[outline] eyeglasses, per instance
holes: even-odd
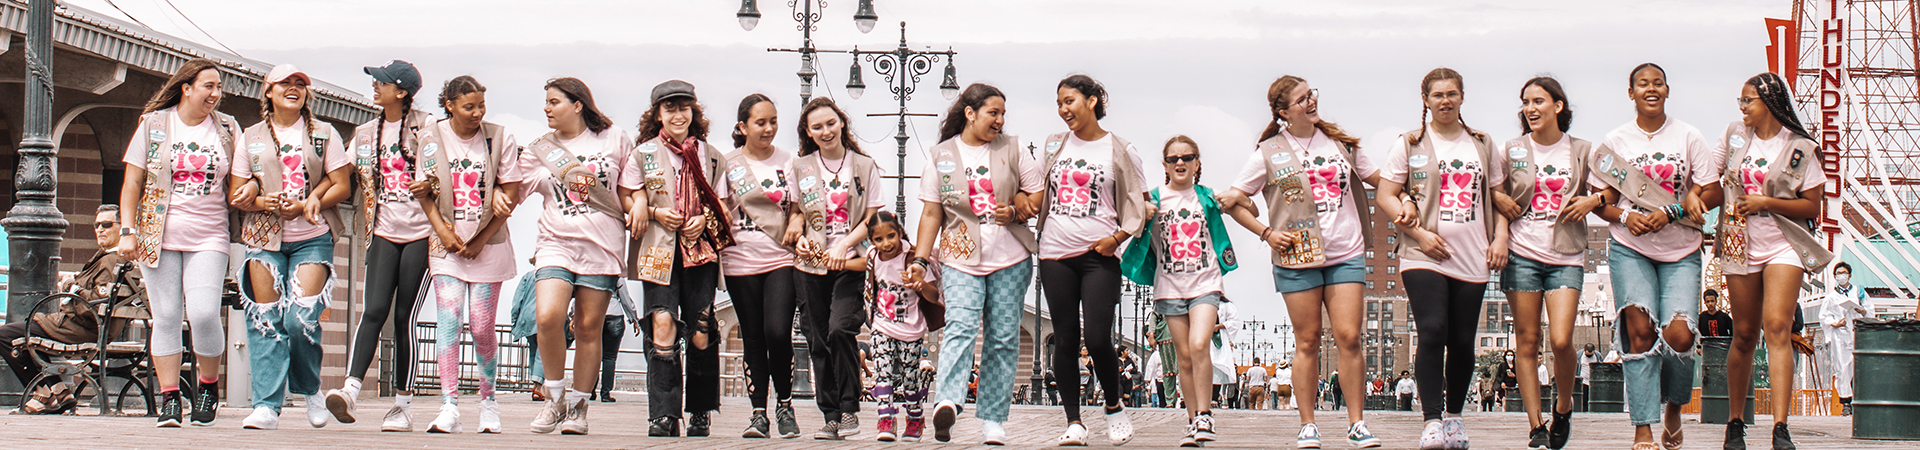
[[[1187,155],[1167,156],[1163,158],[1166,164],[1170,164],[1195,161],[1199,158],[1197,154],[1185,154]]]
[[[1736,99],[1740,107],[1744,107],[1749,106],[1752,102],[1762,100],[1757,97],[1745,97],[1743,96]]]
[[[1291,106],[1303,106],[1310,102],[1318,99],[1318,88],[1314,89],[1310,89],[1304,96],[1293,102]]]
[[[118,225],[117,222],[108,221],[104,222],[96,222],[93,226],[97,229],[110,229],[115,227]]]

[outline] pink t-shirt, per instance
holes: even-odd
[[[490,206],[483,197],[487,190],[495,188],[484,183],[487,166],[494,165],[497,185],[522,181],[521,165],[516,159],[517,141],[511,133],[503,133],[500,140],[492,142],[493,159],[488,158],[488,143],[484,133],[477,132],[470,139],[460,139],[449,122],[441,121],[433,125],[442,141],[444,156],[439,160],[448,166],[451,180],[441,180],[442,184],[451,188],[453,212],[449,215],[456,235],[469,240],[482,229],[481,216]],[[445,257],[429,257],[429,269],[433,275],[446,275],[471,283],[489,283],[504,282],[517,276],[516,258],[510,239],[497,244],[485,245],[476,257],[468,259],[449,252]],[[417,175],[421,180],[438,172],[422,165]],[[492,220],[506,221],[508,217],[494,216]],[[510,231],[503,228],[496,232],[504,236]]]
[[[1707,185],[1717,181],[1724,165],[1725,154],[1707,142],[1698,129],[1689,124],[1670,117],[1660,129],[1650,133],[1643,131],[1631,121],[1609,132],[1603,143],[1642,171],[1679,199],[1683,199],[1691,185]],[[1677,225],[1666,226],[1657,231],[1638,236],[1633,235],[1624,224],[1609,224],[1611,238],[1645,257],[1661,262],[1675,262],[1698,250],[1703,236],[1699,230]],[[1604,168],[1589,172],[1589,184],[1596,190],[1606,188],[1600,178]],[[1648,214],[1623,196],[1616,206],[1642,214]]]
[[[826,215],[824,231],[827,239],[823,244],[829,248],[841,244],[841,240],[860,224],[850,222],[851,208],[885,208],[885,195],[870,195],[865,205],[850,205],[855,175],[854,171],[846,169],[846,158],[828,161],[817,152],[811,155],[797,158],[794,164],[805,158],[813,158],[822,171],[820,180],[800,179],[787,194],[796,199],[804,199],[805,190],[812,188],[812,183],[819,182],[824,190],[824,198]],[[861,181],[870,192],[881,188],[877,163],[868,173],[860,175]],[[847,257],[858,255],[860,243],[849,243]],[[840,169],[837,173],[829,169]],[[790,172],[799,172],[790,168]]]
[[[226,174],[230,173],[230,158],[223,145],[217,117],[210,115],[197,126],[183,124],[175,108],[169,108],[163,112],[174,120],[164,121],[160,130],[149,129],[145,120],[140,121],[126,149],[122,162],[144,169],[147,163],[146,151],[152,133],[164,133],[167,147],[160,149],[163,155],[171,153],[171,191],[168,197],[168,213],[165,218],[161,249],[166,251],[227,253],[229,240]],[[236,139],[241,130],[234,129]]]
[[[739,204],[736,198],[739,193],[732,190],[733,183],[729,182],[719,190],[734,211],[734,234],[735,244],[720,251],[723,272],[727,276],[745,276],[759,274],[794,265],[794,254],[779,243],[782,236],[771,236],[761,229]],[[785,205],[788,200],[789,183],[787,177],[790,165],[795,159],[791,153],[776,148],[766,160],[755,161],[750,157],[744,158],[747,171],[738,173],[730,172],[726,175],[730,181],[737,177],[746,178],[759,185],[766,196],[777,204]],[[784,213],[780,220],[785,220]]]
[[[1047,200],[1048,214],[1043,232],[1038,238],[1038,256],[1042,259],[1065,259],[1086,253],[1101,239],[1111,236],[1119,229],[1117,203],[1121,194],[1118,190],[1118,167],[1113,160],[1112,134],[1093,141],[1085,141],[1069,133],[1045,175],[1046,186],[1053,189],[1053,197]],[[1143,167],[1137,150],[1130,144],[1126,151],[1134,168]],[[1136,170],[1134,183],[1144,185],[1144,176]]]
[[[1325,267],[1342,263],[1361,254],[1365,248],[1364,234],[1366,224],[1360,223],[1357,206],[1349,192],[1365,187],[1351,185],[1350,175],[1355,168],[1349,166],[1338,143],[1316,128],[1313,138],[1303,141],[1285,132],[1280,133],[1294,149],[1306,148],[1302,156],[1302,168],[1313,195],[1324,242],[1325,262],[1315,267]],[[1271,178],[1259,151],[1250,154],[1246,165],[1237,177],[1233,188],[1257,200]],[[1361,179],[1372,176],[1379,171],[1365,151],[1356,151],[1354,159]]]
[[[400,122],[385,122],[378,137],[378,148],[377,169],[384,189],[377,190],[380,207],[373,234],[397,243],[405,243],[427,238],[431,230],[431,225],[417,201],[412,196],[408,186],[414,179],[414,174],[407,169],[407,162],[400,147],[403,127]],[[404,151],[417,157],[419,149],[412,142]]]
[[[297,145],[308,145],[312,142],[306,130],[305,118],[289,127],[270,126],[282,149],[278,158],[282,165],[282,185],[278,188],[282,192],[293,193],[295,198],[304,199],[311,194],[306,189],[322,180],[308,180],[303,149],[299,151]],[[318,125],[312,131],[328,135],[326,147],[319,152],[324,162],[321,176],[351,164],[337,133],[331,126]],[[282,242],[297,242],[315,238],[331,232],[326,222],[315,223],[310,220],[311,215],[302,215],[301,217],[285,221],[282,236]],[[255,173],[249,164],[232,164],[232,175],[241,178],[253,177]]]
[[[870,327],[874,330],[899,341],[917,341],[923,339],[927,331],[927,322],[918,305],[920,298],[918,292],[902,284],[902,275],[905,271],[911,252],[907,250],[907,241],[902,240],[903,251],[890,260],[882,260],[876,250],[869,249],[866,254],[870,261],[870,271],[878,282],[875,286]],[[926,282],[938,282],[938,267],[931,267],[926,272]]]
[[[1749,265],[1764,265],[1770,263],[1785,263],[1804,268],[1804,263],[1800,261],[1775,219],[1757,215],[1749,217],[1747,231],[1747,261]],[[1768,173],[1773,166],[1786,163],[1791,156],[1787,151],[1791,131],[1783,129],[1770,139],[1752,139],[1751,147],[1740,164],[1740,175],[1744,183],[1745,195],[1766,195],[1764,189]],[[1807,176],[1795,187],[1796,191],[1803,192],[1823,185],[1826,178],[1818,176]],[[1730,155],[1724,137],[1719,142],[1722,155]],[[1730,205],[1739,199],[1730,198],[1725,201]],[[1810,160],[1814,155],[1806,155]]]
[[[1446,261],[1436,262],[1407,258],[1402,260],[1400,271],[1419,269],[1431,270],[1455,279],[1472,283],[1488,282],[1487,254],[1491,243],[1484,221],[1496,220],[1488,215],[1483,203],[1489,201],[1481,195],[1483,186],[1496,186],[1505,182],[1506,155],[1500,151],[1491,151],[1485,167],[1480,161],[1479,151],[1472,134],[1462,131],[1453,139],[1447,139],[1428,128],[1424,137],[1433,145],[1434,155],[1429,164],[1438,164],[1439,171],[1431,173],[1440,178],[1434,225],[1437,233],[1448,245],[1451,255]],[[1409,149],[1405,139],[1396,139],[1388,159],[1383,178],[1396,183],[1406,183],[1410,170]],[[1405,252],[1417,252],[1417,243],[1407,242]]]
[[[1565,200],[1575,192],[1577,180],[1571,180],[1571,138],[1565,135],[1552,145],[1534,145],[1533,166],[1522,170],[1534,170],[1535,179],[1531,205],[1520,205],[1527,210],[1526,215],[1510,224],[1510,248],[1514,254],[1550,265],[1567,266],[1584,266],[1584,253],[1562,254],[1553,250],[1554,235]],[[1524,135],[1518,139],[1533,139],[1533,135]],[[1523,151],[1526,147],[1515,147]]]
[[[1212,240],[1203,206],[1195,189],[1176,190],[1170,186],[1158,187],[1159,199],[1153,230],[1158,258],[1154,281],[1154,299],[1191,299],[1210,293],[1223,291],[1223,279],[1217,249],[1212,248]]]
[[[623,275],[629,235],[623,219],[605,214],[589,205],[585,195],[569,188],[570,182],[553,175],[532,151],[524,151],[521,157],[522,182],[533,183],[544,198],[535,255],[535,267],[560,267],[581,275]],[[597,133],[589,131],[559,143],[574,155],[585,160],[581,164],[595,174],[596,182],[608,188],[641,189],[644,179],[624,176],[635,144],[624,129],[613,127]]]
[[[956,140],[962,172],[967,175],[967,189],[972,210],[983,222],[979,228],[978,264],[968,264],[961,261],[942,261],[945,265],[972,276],[985,276],[1027,260],[1033,254],[1006,228],[993,221],[994,197],[992,175],[989,171],[990,151],[986,146],[972,146]],[[1040,162],[1024,150],[1018,150],[1018,188],[1024,192],[1041,192],[1045,186],[1044,173]],[[928,158],[921,177],[919,200],[937,205],[941,203],[939,176],[932,158]]]

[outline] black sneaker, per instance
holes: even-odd
[[[1550,437],[1549,428],[1547,424],[1543,423],[1536,427],[1532,428],[1529,434],[1529,440],[1526,448],[1532,450],[1545,450],[1549,447]]]
[[[1746,450],[1747,446],[1744,440],[1746,436],[1745,429],[1746,425],[1743,420],[1737,418],[1729,421],[1727,425],[1723,447],[1724,450]]]
[[[770,425],[764,409],[756,409],[750,416],[750,425],[743,431],[742,438],[768,438]]]
[[[218,382],[212,383],[202,383],[198,386],[196,394],[191,403],[191,424],[195,426],[211,426],[215,421],[217,414],[218,392]]]
[[[161,406],[159,410],[159,417],[156,426],[158,428],[178,428],[181,426],[182,404],[181,394],[177,391],[171,391],[163,394],[163,398]]]
[[[652,419],[648,432],[648,437],[679,437],[679,430],[677,418],[669,416]]]
[[[710,428],[711,424],[708,411],[702,411],[689,414],[688,424],[686,428],[686,436],[691,437],[706,437],[710,435]]]
[[[1549,427],[1549,448],[1556,450],[1564,448],[1570,437],[1570,426],[1571,412],[1567,413],[1556,413],[1552,413],[1552,421]]]
[[[1781,422],[1776,422],[1773,428],[1772,437],[1772,450],[1797,450],[1796,446],[1792,441],[1787,423]]]
[[[775,412],[775,418],[777,425],[780,439],[791,439],[799,437],[800,431],[790,399],[778,402]]]

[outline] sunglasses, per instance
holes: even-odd
[[[93,226],[97,229],[110,229],[115,227],[118,225],[117,222],[112,222],[96,222]]]
[[[1197,154],[1185,154],[1187,155],[1169,156],[1163,158],[1166,164],[1170,164],[1195,161],[1199,158]]]

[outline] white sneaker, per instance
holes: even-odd
[[[337,421],[343,424],[351,424],[356,422],[355,416],[357,405],[357,392],[351,392],[341,389],[332,389],[325,395],[325,405]]]
[[[487,399],[480,402],[480,417],[478,433],[489,434],[497,434],[501,433],[501,426],[498,403],[493,399]]]
[[[1442,450],[1446,448],[1446,443],[1443,435],[1441,421],[1427,421],[1421,434],[1419,445],[1419,450]]]
[[[325,400],[321,398],[314,398],[317,396],[309,396],[306,400],[306,414],[310,424],[314,428],[322,428],[327,425],[331,415],[329,411],[325,406]]]
[[[1108,433],[1112,445],[1119,446],[1126,444],[1133,438],[1134,432],[1134,428],[1124,409],[1121,413],[1109,414],[1105,415],[1109,428]]]
[[[259,406],[246,418],[242,421],[244,429],[265,430],[276,430],[279,419],[279,413],[271,408],[263,406]]]
[[[573,401],[571,406],[568,409],[564,419],[560,424],[560,432],[564,435],[587,435],[589,428],[586,416],[588,405],[585,398],[580,398]]]
[[[1321,448],[1321,441],[1316,424],[1312,423],[1307,423],[1302,426],[1297,438],[1297,443],[1296,447],[1299,449],[1317,449]]]
[[[1464,450],[1469,448],[1469,442],[1464,423],[1464,419],[1459,417],[1444,418],[1441,422],[1441,430],[1446,449],[1454,450]]]
[[[1086,427],[1080,423],[1071,423],[1057,440],[1056,446],[1064,447],[1075,446],[1087,446],[1086,439],[1089,433]]]
[[[408,408],[396,405],[388,411],[382,424],[381,431],[386,432],[412,432],[413,428]]]
[[[534,419],[530,424],[530,431],[539,434],[552,433],[568,413],[567,403],[562,399],[549,396]]]
[[[432,433],[461,433],[462,430],[459,411],[457,405],[450,403],[443,403],[441,407],[438,415],[429,425],[427,432]]]
[[[1005,445],[1007,438],[1006,430],[1001,422],[986,421],[982,421],[983,445],[999,446]]]
[[[1203,413],[1196,416],[1194,420],[1195,436],[1196,440],[1202,442],[1208,442],[1217,440],[1217,435],[1213,415],[1209,413]]]

